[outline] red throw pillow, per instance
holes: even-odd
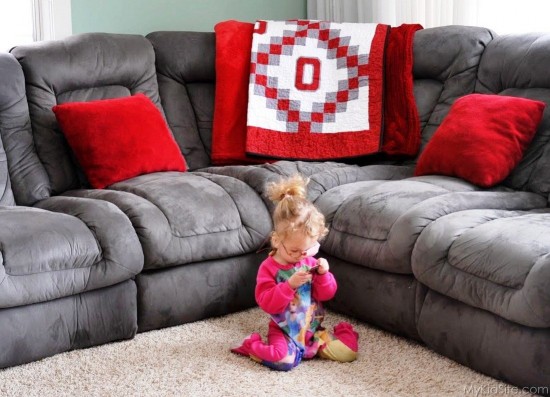
[[[543,102],[517,97],[494,95],[473,94],[458,98],[418,159],[414,175],[436,174],[459,177],[481,187],[490,187],[502,182],[517,165],[535,134],[542,117],[545,106]]]
[[[73,102],[54,106],[53,111],[68,142],[85,173],[91,186],[95,188],[103,188],[114,183],[143,174],[161,171],[183,171],[187,169],[185,161],[161,113],[148,97],[142,94],[128,97],[84,102]]]

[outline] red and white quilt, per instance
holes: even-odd
[[[264,163],[269,158],[308,159],[342,158],[366,155],[379,151],[389,155],[415,156],[420,148],[420,124],[413,91],[413,41],[415,33],[423,27],[417,24],[405,24],[390,29],[383,25],[341,24],[313,21],[272,22],[262,21],[255,24],[231,20],[220,22],[215,26],[216,40],[216,86],[211,155],[212,163],[218,165]],[[269,33],[270,26],[277,27],[275,34]],[[357,32],[368,37],[359,39],[355,38]],[[251,51],[255,54],[251,65]],[[249,113],[249,87],[251,102]],[[252,120],[247,127],[247,117]],[[266,156],[252,156],[247,153]]]
[[[390,26],[379,24],[336,23],[323,21],[296,20],[292,21],[257,21],[253,30],[248,97],[246,152],[250,154],[289,159],[332,159],[359,156],[378,152],[382,144],[382,123],[384,111],[384,51]]]

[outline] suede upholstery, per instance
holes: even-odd
[[[76,167],[66,141],[58,127],[52,107],[66,102],[83,101],[121,97],[140,92],[146,95],[161,109],[154,63],[154,53],[151,45],[144,37],[131,35],[91,34],[70,37],[63,41],[54,41],[35,46],[31,45],[16,47],[11,52],[19,61],[24,71],[30,115],[35,143],[39,157],[45,168],[49,179],[49,189],[51,194],[60,194],[67,190],[81,187],[86,184],[82,171]]]
[[[177,325],[214,316],[219,316],[254,306],[254,292],[256,272],[258,265],[264,258],[265,254],[252,253],[228,258],[200,262],[158,271],[142,273],[137,279],[138,289],[138,326],[140,332]]]
[[[424,227],[445,214],[477,208],[496,209],[531,209],[545,207],[545,201],[542,196],[526,192],[478,192],[474,186],[453,178],[437,176],[411,178],[383,183],[371,182],[362,186],[339,203],[339,207],[332,210],[337,212],[332,219],[331,230],[323,245],[323,249],[330,254],[357,264],[362,264],[371,268],[405,274],[412,274],[411,257],[417,238],[422,232]],[[318,201],[324,201],[324,195]],[[341,187],[334,190],[345,189]]]
[[[476,85],[477,71],[484,51],[493,38],[495,34],[486,29],[474,27],[448,26],[442,36],[440,29],[426,29],[416,32],[414,42],[414,92],[420,119],[422,131],[422,144],[425,145],[447,114],[452,104],[459,97],[473,92]]]
[[[213,259],[217,259],[254,252],[261,244],[271,227],[269,214],[258,195],[247,185],[238,180],[224,176],[196,173],[165,172],[144,175],[112,185],[110,190],[82,190],[67,192],[67,195],[110,201],[119,207],[131,219],[140,239],[145,257],[144,269],[156,269]]]
[[[51,355],[75,349],[89,347],[117,340],[133,338],[137,331],[136,286],[134,280],[127,280],[121,284],[45,302],[0,310],[0,327],[2,334],[0,341],[0,368],[12,366],[38,360]]]
[[[146,36],[95,33],[76,35],[66,40],[19,47],[0,59],[0,134],[7,154],[0,150],[0,196],[9,207],[0,207],[0,327],[8,327],[7,339],[1,339],[0,366],[14,365],[74,348],[131,337],[136,333],[224,314],[253,306],[256,271],[266,252],[256,252],[269,238],[273,205],[266,196],[266,184],[297,172],[309,177],[308,196],[325,215],[331,231],[321,243],[321,255],[327,258],[338,281],[338,292],[329,305],[334,310],[416,340],[449,357],[482,372],[520,386],[550,385],[549,358],[540,354],[550,344],[550,241],[547,237],[550,230],[550,114],[548,110],[522,161],[502,184],[486,190],[457,178],[433,175],[414,177],[415,159],[370,157],[346,163],[285,161],[247,166],[212,167],[210,155],[215,85],[215,35],[208,32],[154,32]],[[499,37],[485,28],[450,26],[417,31],[414,41],[414,90],[425,147],[456,99],[471,93],[514,95],[550,102],[550,75],[543,66],[550,62],[550,34]],[[100,190],[90,189],[58,128],[50,107],[59,103],[126,96],[143,91],[161,109],[192,172],[162,172],[137,176]],[[71,327],[74,344],[55,337],[59,324],[40,314],[58,310],[64,322],[86,313],[91,321]],[[72,301],[89,301],[89,306],[71,309]],[[6,115],[5,111],[17,112],[17,121]],[[118,296],[115,306],[103,303]]]
[[[474,307],[483,309],[518,324],[538,328],[550,328],[550,291],[547,287],[547,281],[550,276],[550,248],[547,242],[550,225],[548,221],[550,209],[530,212],[493,210],[469,210],[442,216],[432,222],[423,232],[417,242],[412,257],[414,275],[421,282],[433,290]]]
[[[52,210],[46,211],[36,208],[11,207],[0,211],[2,251],[2,266],[0,270],[0,309],[47,301],[115,284],[127,280],[141,271],[143,259],[141,251],[131,247],[138,247],[139,243],[127,218],[113,206],[103,202],[93,202],[60,197],[54,197],[40,202],[40,207]],[[61,207],[67,214],[53,212]],[[75,216],[67,215],[72,212]]]
[[[13,194],[17,203],[21,205],[31,205],[49,196],[49,183],[44,167],[38,158],[35,149],[28,112],[28,105],[25,90],[25,79],[20,65],[14,57],[9,54],[0,54],[0,69],[2,73],[0,77],[0,135],[8,162],[10,178],[12,182]],[[0,169],[6,164],[0,148]],[[0,182],[4,181],[4,177],[0,175]],[[5,186],[3,182],[0,185]]]
[[[20,62],[25,73],[32,76],[38,86],[49,90],[46,96],[39,90],[28,90],[27,95],[31,104],[30,115],[39,155],[46,166],[55,198],[66,200],[66,212],[71,210],[71,200],[109,204],[125,214],[137,235],[143,255],[144,272],[137,275],[140,331],[178,324],[253,306],[253,267],[260,262],[255,252],[262,244],[271,229],[270,213],[258,193],[243,181],[227,176],[201,172],[162,172],[143,175],[110,185],[107,190],[89,189],[55,121],[51,108],[52,104],[126,96],[140,92],[145,94],[165,113],[160,104],[153,47],[147,39],[138,36],[91,33],[72,37],[63,42],[49,42],[42,45],[16,48],[13,52]],[[182,67],[185,85],[192,87],[193,79],[204,80],[210,78],[205,91],[197,84],[197,98],[190,87],[191,100],[185,95],[176,97],[167,108],[168,120],[178,124],[182,116],[190,125],[200,125],[201,113],[209,116],[203,123],[211,124],[212,106],[201,109],[205,99],[213,102],[213,70],[203,67],[209,60],[201,50],[188,62],[170,52],[167,68]],[[203,280],[207,274],[221,275],[219,268],[231,267],[231,276],[223,283]],[[187,161],[200,165],[209,165],[193,150],[182,149]],[[103,61],[106,66],[93,71],[75,68],[74,62],[89,63]],[[221,296],[232,296],[232,300],[214,309],[203,309],[202,302],[219,301]],[[45,52],[51,61],[51,68],[41,68],[38,60]],[[65,80],[55,70],[69,70],[71,79]],[[198,131],[183,124],[183,130],[191,135]],[[194,48],[202,47],[203,35],[199,35]],[[201,61],[200,67],[193,69],[194,58]],[[182,41],[193,43],[195,34]],[[178,128],[172,128],[179,144]],[[197,272],[196,263],[204,264]],[[172,49],[168,42],[160,45]],[[202,292],[198,294],[194,288],[199,286]],[[192,50],[184,48],[180,55]],[[192,111],[180,113],[186,107]],[[174,111],[180,118],[173,119]],[[238,287],[243,280],[247,285]],[[165,40],[173,40],[169,34]],[[56,160],[49,156],[55,153]]]
[[[514,384],[526,387],[546,387],[547,395],[550,376],[550,367],[547,353],[550,342],[550,335],[547,328],[535,328],[527,327],[503,319],[491,313],[460,302],[430,290],[423,301],[417,323],[418,331],[422,340],[432,349],[469,367],[499,379],[505,379]]]
[[[550,61],[550,54],[547,49],[550,44],[550,35],[528,34],[504,36],[496,38],[487,49],[480,63],[478,78],[476,84],[476,92],[480,93],[510,95],[540,100],[548,104],[550,100],[550,76],[545,70],[543,65]],[[550,192],[550,119],[548,115],[549,109],[547,108],[542,122],[533,141],[525,153],[521,162],[512,172],[503,184],[512,188],[536,192],[547,196]]]
[[[141,271],[143,266],[143,253],[136,233],[127,217],[112,204],[96,200],[62,197],[50,197],[50,184],[44,167],[36,155],[28,109],[24,74],[18,61],[11,54],[0,54],[0,307],[0,368],[33,361],[60,352],[133,337],[137,330],[137,306],[136,287],[133,277]],[[10,188],[10,178],[12,182],[14,196]],[[36,203],[36,208],[27,207]]]
[[[213,33],[185,32],[153,32],[146,36],[151,42],[155,50],[158,82],[159,89],[167,119],[172,129],[173,134],[185,157],[190,171],[210,165],[211,140],[214,104],[215,76],[215,38]]]
[[[0,71],[5,69],[9,71],[6,75],[7,78],[0,76],[0,131],[5,131],[6,137],[11,129],[10,117],[17,117],[17,114],[12,116],[13,101],[17,102],[20,98],[12,92],[23,89],[23,76],[19,66],[15,59],[8,55],[0,54]],[[3,142],[4,139],[0,139],[0,205],[15,205],[14,198],[11,188],[11,183],[8,168],[7,154]]]

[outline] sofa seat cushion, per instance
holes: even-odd
[[[490,312],[516,323],[532,327],[550,327],[550,233],[550,209],[532,211],[476,210],[462,211],[444,216],[434,221],[424,229],[418,238],[412,257],[412,269],[417,279],[430,288],[444,295],[464,303]]]
[[[392,165],[388,164],[361,166],[335,162],[316,162],[288,161],[284,160],[269,164],[214,167],[206,167],[203,171],[215,174],[231,176],[243,181],[252,187],[264,200],[267,206],[272,210],[274,206],[267,196],[267,184],[298,173],[309,178],[307,196],[311,201],[315,201],[326,191],[335,187],[361,181],[380,180],[399,180],[413,175],[415,167]]]
[[[466,209],[484,208],[505,209],[525,209],[542,208],[546,206],[546,198],[533,193],[507,191],[503,189],[483,190],[469,183],[456,178],[441,176],[423,176],[394,181],[367,181],[339,186],[329,190],[318,198],[315,203],[331,222],[329,234],[322,243],[322,249],[329,254],[352,263],[390,272],[405,274],[412,274],[410,258],[417,237],[426,225],[443,215]]]
[[[242,181],[226,176],[196,172],[192,173],[164,172],[144,175],[111,185],[108,190],[80,190],[68,192],[67,194],[105,200],[115,204],[129,217],[140,239],[145,257],[145,269],[163,268],[201,261],[224,258],[250,253],[258,249],[271,230],[271,217],[262,200],[254,190]]]
[[[0,309],[48,301],[116,284],[129,279],[136,275],[142,269],[143,257],[137,237],[133,231],[129,222],[120,211],[111,205],[111,213],[103,212],[104,220],[100,211],[87,210],[82,206],[78,209],[82,218],[36,208],[10,207],[0,207],[0,287]],[[109,203],[99,203],[103,206]],[[57,201],[53,198],[47,200]]]

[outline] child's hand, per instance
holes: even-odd
[[[317,273],[321,275],[327,273],[329,270],[329,265],[328,261],[324,258],[320,258],[316,261],[319,266],[317,270]]]
[[[302,285],[312,280],[312,275],[305,271],[296,271],[288,280],[289,285],[292,289],[296,289]]]

